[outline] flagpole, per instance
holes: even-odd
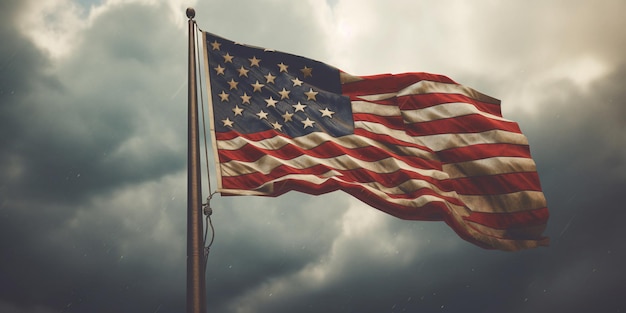
[[[203,229],[201,193],[201,179],[199,139],[199,130],[196,73],[195,21],[194,23],[195,11],[192,7],[185,10],[188,18],[188,30],[189,34],[188,53],[188,188],[187,208],[188,212],[187,233],[187,313],[206,313],[206,294],[204,264],[204,247],[202,231]]]

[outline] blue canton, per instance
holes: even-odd
[[[317,61],[294,55],[240,44],[205,32],[208,57],[208,66],[213,106],[215,132],[235,131],[241,134],[249,134],[271,130],[285,134],[292,138],[301,136],[314,132],[324,132],[336,137],[352,134],[354,130],[354,125],[349,97],[342,95],[338,69]]]

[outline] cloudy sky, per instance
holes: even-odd
[[[93,312],[181,312],[185,311],[186,243],[186,114],[187,33],[185,7],[194,6],[199,27],[233,40],[307,56],[333,65],[355,75],[423,71],[441,74],[502,100],[504,117],[517,121],[529,139],[551,214],[546,234],[551,238],[551,247],[515,252],[487,251],[461,240],[444,223],[404,221],[385,215],[340,192],[316,197],[292,192],[278,198],[216,197],[212,201],[216,237],[207,265],[208,312],[625,312],[626,261],[623,195],[626,185],[626,30],[625,1],[531,0],[493,1],[286,0],[212,1],[139,0],[1,0],[0,15],[0,313]]]

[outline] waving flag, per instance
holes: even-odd
[[[422,73],[412,73],[361,77],[349,75],[329,65],[299,56],[241,44],[204,32],[205,62],[211,96],[212,133],[218,173],[218,191],[225,195],[252,195],[277,196],[292,190],[315,195],[341,189],[375,208],[403,219],[444,221],[461,237],[482,247],[511,250],[547,245],[548,239],[542,236],[548,217],[548,210],[527,140],[516,123],[503,118],[500,111],[500,101],[461,85],[444,76]]]

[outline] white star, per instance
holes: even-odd
[[[284,88],[283,87],[282,91],[278,92],[281,96],[281,100],[284,99],[289,99],[289,95],[290,91],[289,91]]]
[[[306,104],[299,103],[301,102],[299,101],[298,100],[298,104],[295,104],[291,106],[295,109],[297,110],[295,112],[301,111],[304,112],[304,108],[306,108]]]
[[[313,125],[315,122],[311,120],[307,117],[306,120],[302,121],[302,122],[304,125],[305,130],[307,127],[313,127]]]
[[[243,92],[245,93],[241,96],[240,96],[242,100],[242,104],[246,104],[246,103],[250,104],[250,101],[251,97],[247,95],[247,93]]]
[[[228,101],[229,99],[229,94],[225,93],[225,91],[222,91],[219,95],[221,99],[221,102]]]
[[[307,92],[305,92],[305,95],[307,95],[307,100],[316,100],[316,95],[320,92],[313,91],[311,87],[310,90]]]
[[[255,84],[251,84],[252,87],[253,85],[253,92],[259,91],[260,93],[262,88],[263,87],[266,85],[259,83],[258,79]]]
[[[273,97],[270,96],[267,100],[266,98],[265,100],[267,104],[267,107],[276,107],[276,103],[279,101],[274,100]]]
[[[293,113],[289,113],[287,110],[282,116],[284,120],[284,122],[292,121],[292,116],[294,115]]]
[[[305,78],[309,76],[312,76],[312,71],[313,69],[306,66],[304,66],[304,68],[300,70],[303,73],[304,77]]]
[[[269,73],[263,77],[267,78],[266,79],[266,83],[275,83],[275,81],[274,81],[276,77],[277,76],[274,76],[270,73]]]
[[[240,78],[242,76],[248,77],[248,74],[246,74],[250,71],[246,69],[242,66],[241,65],[240,69],[237,70],[239,73]]]
[[[225,53],[227,54],[223,56],[225,61],[223,62],[228,63],[234,63],[232,62],[233,58],[234,57],[229,54],[230,53]]]
[[[327,116],[331,118],[332,118],[332,114],[336,113],[332,111],[331,111],[327,108],[323,109],[325,110],[318,110],[322,113],[322,117]]]
[[[242,116],[243,109],[239,108],[237,104],[236,107],[231,110],[234,112],[235,116],[241,115]]]
[[[260,112],[255,115],[259,116],[260,119],[267,119],[267,115],[269,114],[261,110]]]
[[[222,120],[222,121],[224,125],[222,126],[226,126],[231,127],[233,126],[233,121],[229,121],[231,120],[228,118],[224,119],[226,120]]]
[[[218,76],[219,75],[224,75],[224,72],[225,68],[220,65],[218,65],[218,66],[214,68]]]
[[[296,86],[302,86],[303,81],[301,81],[297,78],[291,80],[293,83],[294,88]]]
[[[259,67],[259,63],[261,60],[262,59],[257,59],[254,55],[253,58],[249,59],[248,59],[251,63],[251,67],[255,66]]]
[[[306,105],[304,105],[299,102],[295,105],[291,105],[294,107],[295,111],[296,112],[300,111],[304,112],[304,107],[305,109]]]
[[[230,86],[230,90],[234,90],[233,89],[237,90],[237,88],[238,82],[231,78],[232,79],[228,82],[227,82]]]
[[[211,43],[212,49],[213,50],[220,50],[221,43],[218,43],[216,39],[215,41]]]
[[[288,69],[288,65],[287,65],[282,62],[279,64],[278,65],[280,69],[279,73],[280,72],[286,72],[286,73],[288,72],[287,67]]]
[[[271,124],[275,130],[283,131],[282,130],[283,125],[279,124],[281,123],[275,122],[275,123],[271,123]]]

